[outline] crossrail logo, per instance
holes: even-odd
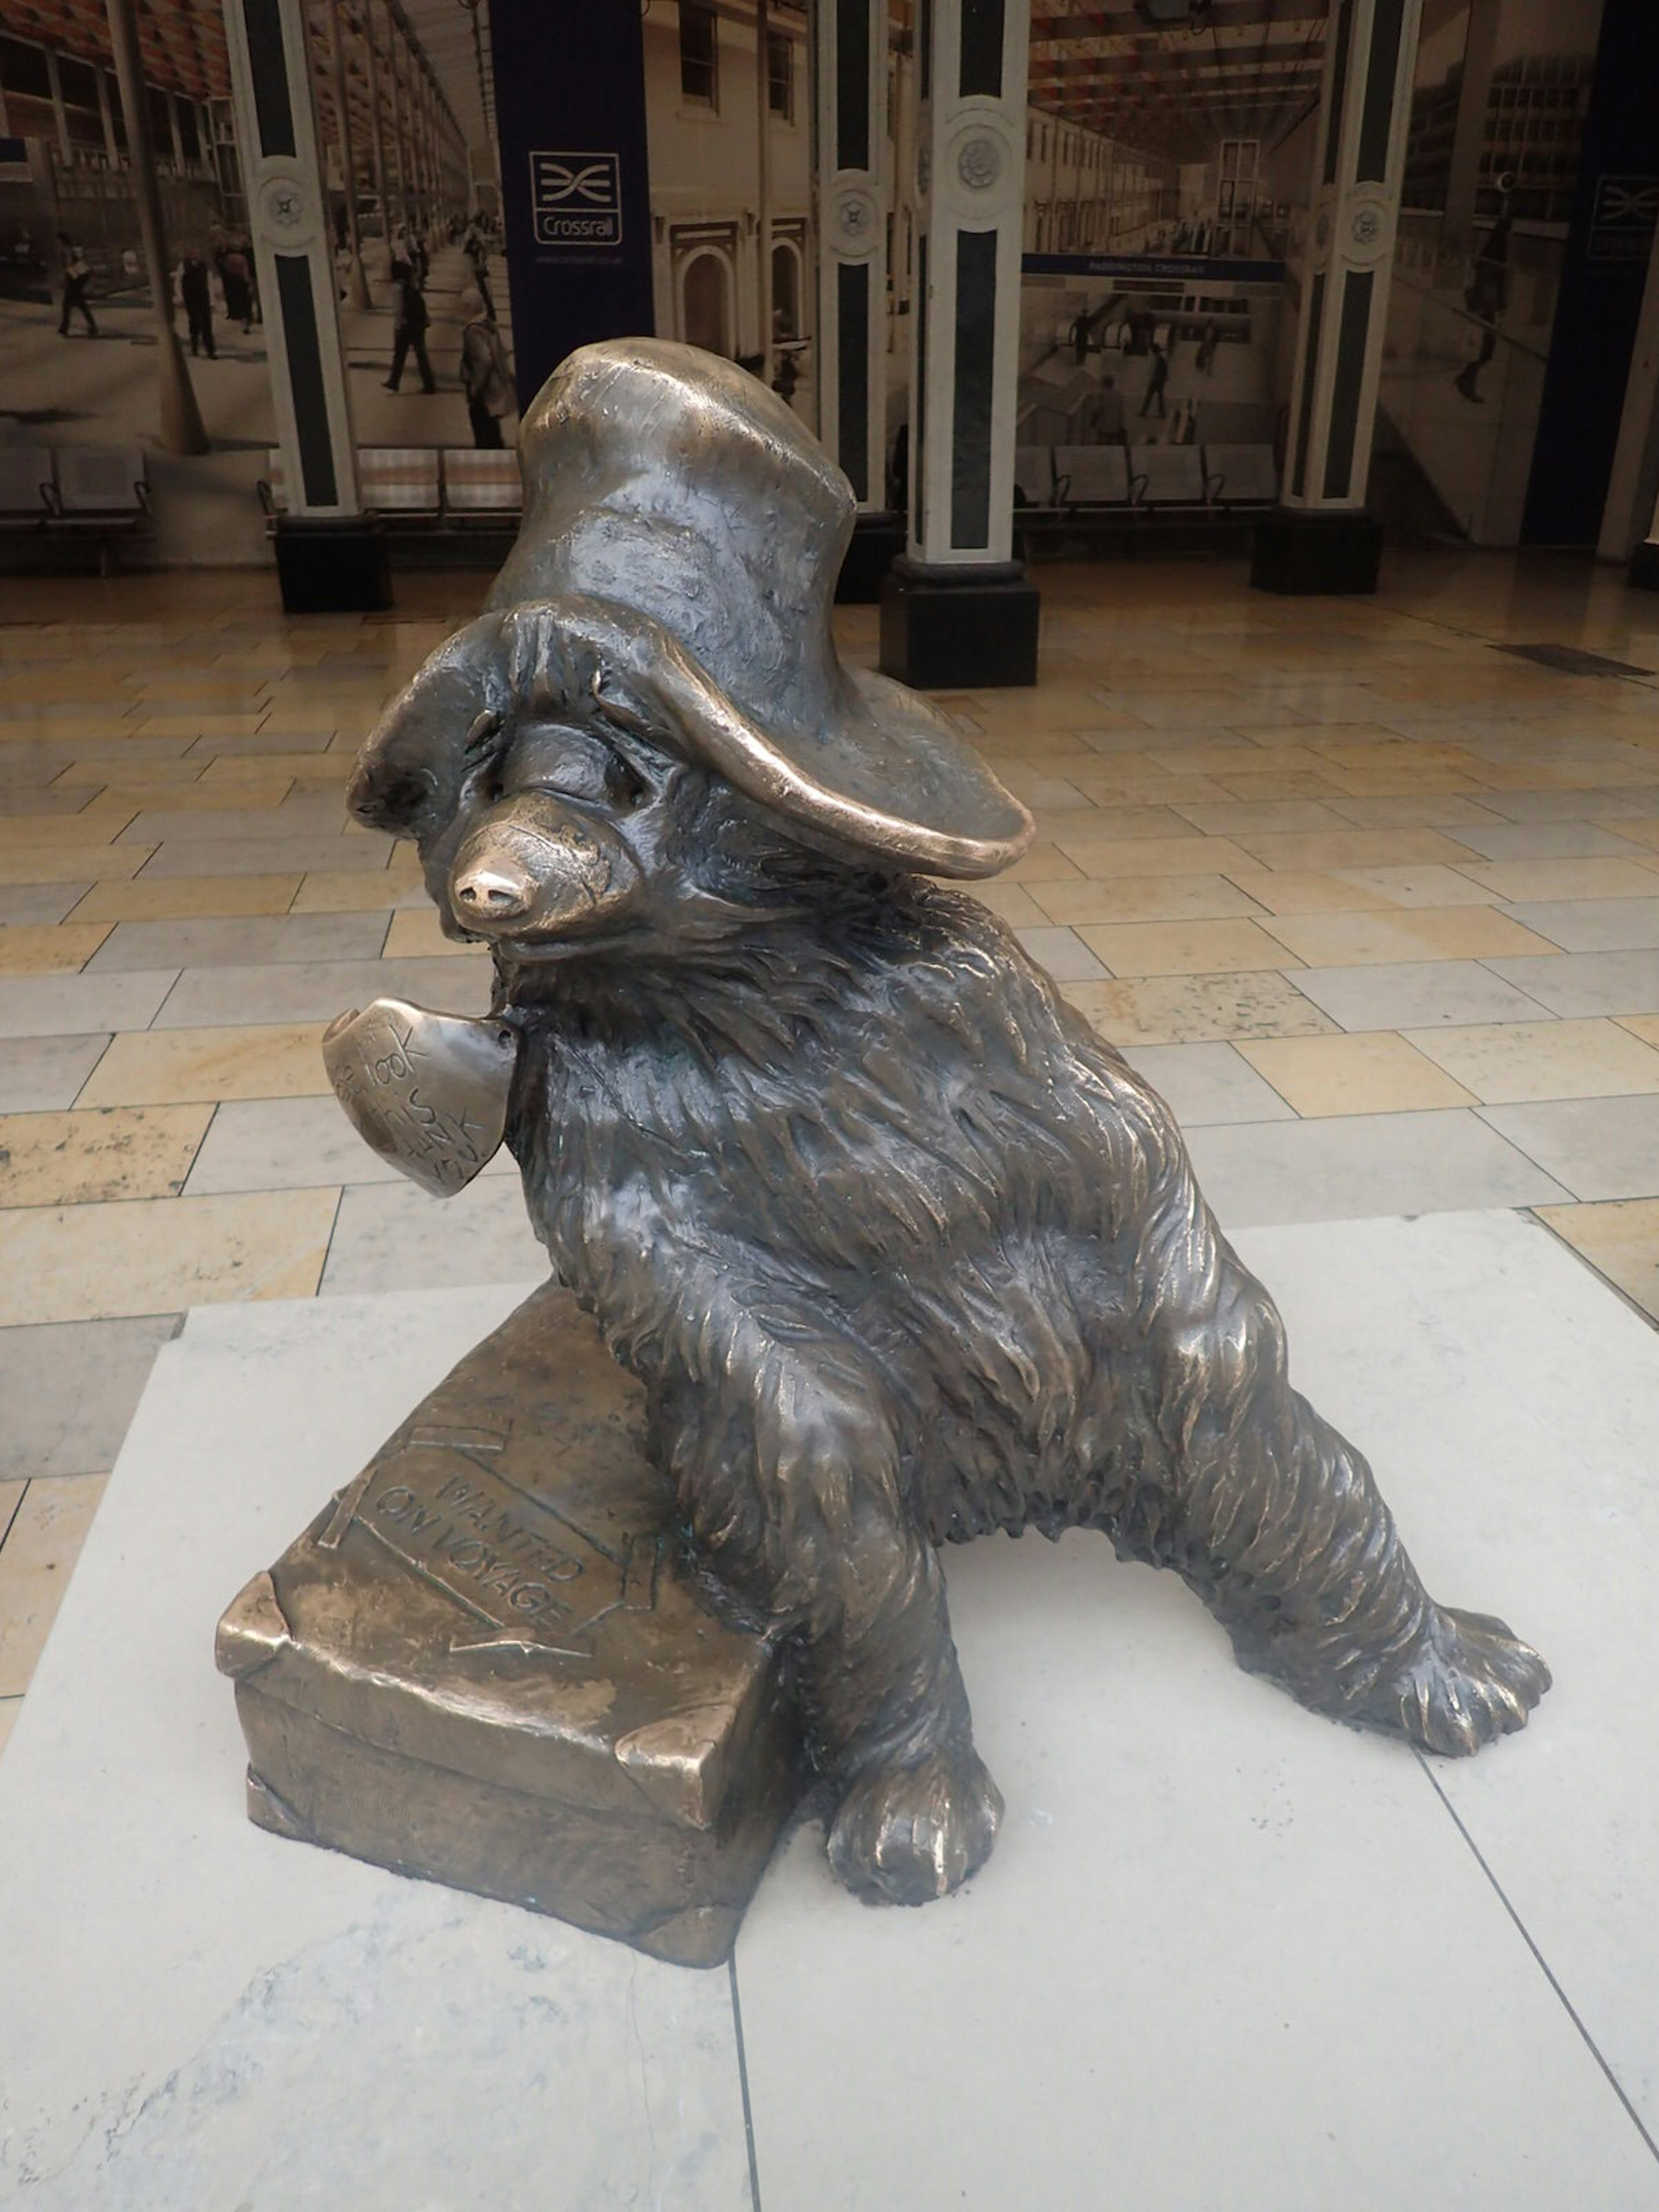
[[[623,233],[619,156],[614,153],[533,151],[529,155],[533,229],[537,244],[545,246],[614,247],[622,242]]]

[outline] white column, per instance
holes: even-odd
[[[1011,557],[1030,0],[921,0],[916,12],[916,271],[910,423],[909,559],[927,568],[1008,563]]]
[[[353,429],[337,319],[331,220],[308,62],[303,0],[226,0],[225,15],[237,134],[263,312],[278,440],[286,476],[289,511],[295,516],[346,517],[360,514]]]
[[[861,511],[882,511],[887,507],[885,477],[887,310],[887,219],[892,198],[888,174],[887,64],[889,0],[819,0],[816,26],[819,233],[817,340],[819,435],[851,480]]]
[[[173,158],[176,173],[181,177],[185,173],[185,162],[179,106],[179,94],[170,90],[166,94]]]
[[[1292,510],[1360,510],[1364,507],[1381,369],[1421,0],[1335,0],[1328,33],[1317,148],[1310,259],[1304,277],[1282,501]]]

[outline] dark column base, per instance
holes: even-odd
[[[1376,588],[1383,534],[1381,522],[1367,510],[1280,507],[1262,515],[1255,524],[1250,581],[1253,587],[1285,594],[1348,594],[1373,592]]]
[[[291,613],[375,611],[392,606],[392,589],[384,534],[377,523],[358,516],[343,520],[281,517],[277,522],[274,542],[283,609]]]
[[[1040,594],[1021,563],[957,568],[927,568],[901,557],[888,573],[881,587],[879,666],[884,673],[923,690],[1033,685],[1036,681]]]
[[[868,512],[857,515],[853,537],[842,564],[834,597],[839,604],[875,605],[880,601],[882,582],[895,561],[903,555],[906,534],[902,517],[890,512]]]
[[[1638,544],[1631,557],[1627,570],[1626,582],[1633,587],[1659,591],[1659,542],[1645,540]]]

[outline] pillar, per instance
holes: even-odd
[[[391,216],[388,199],[377,45],[374,23],[374,0],[362,0],[367,80],[371,123],[370,149],[374,187],[379,204],[381,234],[386,260],[390,259]]]
[[[68,169],[73,164],[73,150],[69,128],[66,106],[63,97],[57,54],[52,46],[47,46],[44,50],[59,158],[64,167]]]
[[[172,153],[176,173],[182,178],[185,173],[186,166],[179,116],[179,94],[170,90],[166,94]]]
[[[1421,0],[1336,0],[1328,24],[1316,148],[1310,257],[1303,278],[1288,440],[1279,505],[1257,524],[1251,580],[1257,587],[1284,592],[1355,592],[1376,589],[1382,527],[1365,507]]]
[[[431,204],[428,220],[435,227],[441,221],[444,200],[441,124],[438,97],[434,82],[428,72],[425,79],[428,121]]]
[[[331,49],[337,123],[337,135],[343,181],[349,261],[348,282],[350,306],[361,312],[371,304],[362,263],[357,201],[357,185],[348,64],[345,50],[345,21],[341,0],[330,0]]]
[[[885,672],[917,685],[949,688],[1035,682],[1039,595],[1012,550],[1030,0],[918,0],[914,76],[916,225],[909,429],[909,507],[906,550],[882,584],[880,665]]]
[[[387,605],[383,544],[361,512],[350,406],[337,319],[331,223],[308,64],[304,0],[227,0],[225,15],[237,137],[262,305],[278,444],[286,478],[289,513],[277,531],[276,554],[286,607],[363,608]]]
[[[1650,250],[1646,277],[1597,552],[1601,560],[1628,561],[1627,580],[1644,589],[1659,589],[1659,231],[1656,228]]]
[[[407,226],[410,212],[409,161],[406,148],[406,129],[402,81],[398,52],[398,25],[388,0],[386,64],[391,93],[393,160],[396,175],[396,222],[388,227],[388,241],[398,222]]]
[[[773,346],[772,311],[772,267],[773,233],[771,185],[771,134],[769,88],[769,0],[755,0],[757,133],[757,284],[756,292],[757,374],[769,386],[772,380]]]
[[[111,96],[108,72],[100,64],[94,64],[94,68],[100,121],[107,162],[112,171],[118,170],[123,164],[115,125],[113,107]]]
[[[873,604],[879,597],[880,580],[904,547],[903,520],[889,508],[886,459],[886,356],[889,342],[887,225],[893,199],[888,172],[888,0],[820,0],[815,23],[819,221],[817,339],[819,435],[850,479],[860,513],[837,592],[842,599]]]
[[[118,83],[125,123],[127,149],[142,246],[150,291],[158,344],[156,371],[161,444],[169,453],[205,454],[210,445],[173,319],[170,272],[139,41],[136,0],[107,0],[106,11]]]
[[[426,80],[423,61],[411,42],[410,53],[410,105],[413,121],[418,220],[423,232],[429,232],[433,214],[433,173],[431,154],[429,89]]]
[[[1470,253],[1474,240],[1476,198],[1495,64],[1499,14],[1504,0],[1471,0],[1441,234],[1441,258],[1455,267]]]

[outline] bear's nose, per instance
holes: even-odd
[[[458,908],[465,918],[493,922],[511,921],[528,913],[537,889],[527,870],[499,860],[474,863],[456,877],[453,894]]]

